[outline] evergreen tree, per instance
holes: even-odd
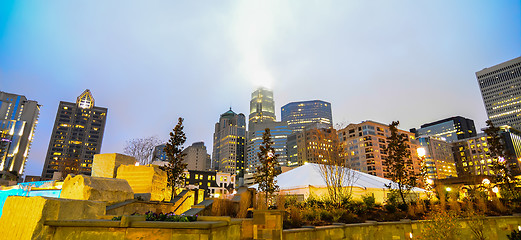
[[[183,131],[183,118],[179,118],[177,124],[174,128],[172,132],[170,132],[170,138],[164,149],[165,152],[168,157],[168,164],[160,169],[164,170],[167,174],[168,178],[168,182],[167,186],[171,188],[171,199],[175,198],[175,193],[176,187],[182,185],[184,182],[184,171],[186,168],[187,164],[183,162],[184,158],[186,154],[182,153],[183,145],[186,141],[186,137]]]
[[[401,197],[403,204],[406,204],[405,196],[411,191],[411,189],[417,185],[418,176],[412,168],[413,163],[412,162],[411,154],[409,150],[408,137],[407,135],[398,133],[397,125],[398,127],[400,121],[393,121],[389,126],[392,135],[387,138],[388,144],[385,150],[387,152],[388,156],[384,163],[388,171],[385,176],[397,184],[397,188],[393,189],[392,183],[386,184],[386,187],[393,193],[397,193]]]
[[[487,127],[484,131],[487,136],[488,147],[494,158],[492,162],[489,166],[492,170],[494,175],[493,182],[510,195],[509,197],[516,199],[521,197],[516,187],[519,183],[519,181],[515,176],[519,174],[517,166],[513,166],[510,162],[511,158],[514,157],[508,150],[505,145],[500,133],[501,128],[494,126],[491,120],[486,120]]]
[[[272,196],[275,191],[278,191],[279,187],[276,183],[275,176],[279,174],[277,156],[273,147],[272,148],[273,142],[271,139],[270,129],[266,127],[263,137],[263,141],[258,154],[259,161],[261,164],[257,169],[257,174],[255,179],[259,186],[258,188],[260,191],[265,193],[266,201],[266,207],[268,207],[268,201]]]

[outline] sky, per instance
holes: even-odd
[[[0,91],[22,95],[42,105],[38,124],[25,171],[25,175],[40,175],[48,146],[59,101],[73,102],[86,89],[91,89],[97,106],[108,107],[108,112],[101,153],[122,152],[127,140],[152,136],[166,140],[178,117],[183,117],[188,146],[197,141],[204,141],[210,154],[215,122],[231,107],[235,112],[248,114],[250,95],[258,86],[273,89],[277,117],[280,121],[280,107],[290,102],[320,99],[331,103],[334,123],[348,124],[369,120],[386,123],[399,119],[401,129],[417,128],[422,124],[454,116],[463,116],[474,120],[479,132],[487,117],[475,75],[478,70],[521,56],[521,4],[519,0],[508,1],[452,0],[426,1],[407,0],[293,1],[105,1],[20,1],[2,0],[0,4]]]

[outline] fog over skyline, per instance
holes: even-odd
[[[86,89],[91,89],[96,106],[107,107],[108,112],[101,153],[123,152],[126,140],[154,136],[166,140],[178,117],[185,117],[186,147],[197,141],[203,141],[211,155],[214,126],[220,115],[230,109],[248,116],[250,95],[259,85],[273,89],[277,116],[280,121],[280,107],[290,102],[320,99],[331,103],[334,123],[358,123],[367,119],[383,123],[399,120],[401,129],[417,128],[422,124],[454,116],[462,116],[474,120],[478,131],[485,126],[486,113],[475,75],[477,71],[521,56],[521,1],[434,1],[430,2],[406,1],[194,1],[188,2],[166,1],[141,2],[127,1],[0,1],[0,91],[22,95],[42,105],[33,143],[28,158],[25,175],[40,175],[60,100],[72,102]]]

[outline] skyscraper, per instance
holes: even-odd
[[[26,161],[34,135],[35,128],[38,122],[40,107],[36,101],[28,100],[25,96],[2,92],[0,90],[0,133],[2,133],[2,138],[0,138],[0,179],[11,180],[16,180],[17,177],[23,174]]]
[[[476,136],[476,132],[475,128],[474,121],[460,116],[457,116],[421,125],[421,129],[411,129],[411,133],[412,132],[416,133],[416,137],[426,137],[431,136],[439,138],[448,142],[451,142]]]
[[[209,163],[210,156],[207,152],[206,145],[205,147],[204,142],[195,142],[190,146],[186,148],[182,151],[185,155],[186,154],[184,158],[184,162],[187,163],[187,170],[207,171],[210,167],[211,166],[207,166],[207,163]]]
[[[340,148],[338,135],[336,130],[332,127],[326,128],[319,123],[313,123],[315,124],[307,125],[302,131],[292,134],[292,136],[296,136],[296,147],[297,156],[296,163],[294,158],[290,158],[288,166],[299,166],[308,163],[326,163],[331,160],[336,162],[340,156]],[[288,142],[288,148],[296,148],[289,143]]]
[[[61,171],[64,167],[71,168],[76,172],[81,174],[90,175],[91,171],[93,156],[100,153],[103,135],[105,127],[107,108],[100,107],[96,107],[94,103],[94,99],[89,89],[87,89],[78,97],[76,103],[67,102],[61,101],[58,108],[54,125],[42,174],[42,179],[51,179],[54,172]]]
[[[226,173],[237,174],[238,177],[243,176],[245,167],[245,155],[246,133],[246,126],[244,113],[237,114],[230,109],[230,110],[220,115],[219,122],[215,124],[212,160],[213,165],[213,169]]]
[[[476,72],[476,75],[483,99],[488,117],[494,124],[496,126],[508,125],[516,129],[521,130],[521,56],[503,63]]]
[[[452,148],[458,176],[481,175],[494,175],[494,171],[491,167],[493,162],[497,160],[497,156],[490,150],[489,137],[484,132],[473,137],[457,141],[452,143],[453,147]],[[511,170],[515,171],[521,171],[521,133],[515,129],[508,126],[501,126],[499,133],[506,149],[510,153],[505,158]]]
[[[451,177],[457,177],[457,173],[454,159],[452,149],[452,144],[435,137],[430,136],[426,137],[422,137],[418,138],[420,146],[424,149],[425,153],[423,164],[425,173],[425,177],[429,179],[443,179]]]
[[[257,168],[261,165],[258,158],[258,154],[263,141],[263,135],[266,128],[270,129],[271,139],[273,143],[272,147],[275,149],[275,153],[280,166],[287,166],[287,136],[291,134],[291,131],[288,127],[286,123],[282,122],[273,122],[269,123],[260,123],[254,124],[254,127],[248,133],[247,156],[246,155],[247,169],[247,173],[253,174],[257,174]]]
[[[249,121],[248,130],[251,130],[255,123],[272,122],[276,120],[275,112],[275,108],[273,96],[273,92],[264,88],[259,88],[251,94],[250,107]]]
[[[286,122],[291,130],[294,132],[298,132],[303,130],[305,126],[314,123],[318,123],[323,124],[325,128],[332,127],[332,119],[331,104],[327,102],[319,100],[292,102],[285,105],[281,108],[281,116],[282,122]]]

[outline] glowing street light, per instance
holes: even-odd
[[[492,187],[492,192],[497,193],[499,192],[499,188],[498,187],[494,187],[493,189]]]
[[[428,185],[431,185],[435,182],[431,179],[427,179],[426,182]]]
[[[426,152],[425,148],[421,147],[416,149],[418,150],[417,151],[418,157],[423,158],[425,157],[426,153]]]
[[[491,184],[490,183],[490,180],[486,178],[482,180],[482,184],[487,185]]]
[[[446,187],[445,189],[448,193],[449,192],[452,190],[450,187]]]

